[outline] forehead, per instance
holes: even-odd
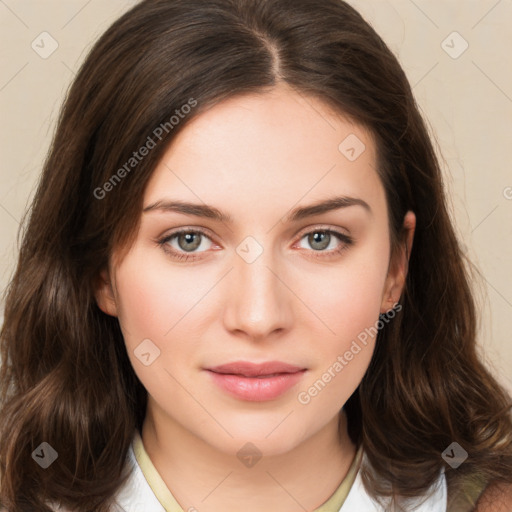
[[[321,100],[296,92],[291,88],[280,86],[269,92],[233,97],[218,104],[194,118],[173,140],[155,170],[146,189],[144,201],[145,206],[165,198],[176,199],[213,204],[227,210],[262,215],[266,213],[283,216],[286,211],[301,204],[308,204],[335,195],[357,197],[372,205],[372,209],[385,208],[384,191],[376,170],[376,150],[372,135],[363,127],[331,109]]]

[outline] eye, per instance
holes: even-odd
[[[187,229],[174,232],[159,240],[158,243],[162,248],[174,258],[180,260],[188,260],[197,258],[193,255],[197,252],[204,252],[210,248],[207,243],[205,248],[204,240],[208,240],[213,243],[211,239],[202,230],[194,229]],[[205,250],[196,251],[200,248]]]
[[[306,233],[301,237],[300,241],[305,239],[307,244],[313,249],[313,257],[328,257],[337,255],[350,247],[354,242],[352,238],[345,234],[331,229],[316,229]],[[300,247],[307,249],[307,247]]]
[[[182,229],[171,233],[157,241],[158,245],[175,260],[186,261],[191,261],[202,257],[196,254],[205,252],[212,247],[213,242],[209,236],[203,231],[197,228],[192,229]],[[338,255],[349,248],[354,242],[352,238],[345,234],[332,229],[316,228],[318,229],[304,233],[300,238],[299,243],[306,238],[306,242],[313,250],[307,250],[307,247],[300,246],[300,248],[312,253],[312,257],[327,258]],[[206,240],[210,242],[205,244]]]

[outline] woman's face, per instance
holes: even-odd
[[[109,270],[112,288],[106,283],[97,295],[101,309],[118,317],[133,368],[148,392],[150,411],[219,449],[233,454],[248,440],[268,455],[282,453],[307,440],[334,419],[362,379],[372,355],[379,312],[388,311],[400,296],[404,264],[388,273],[390,250],[386,194],[377,174],[375,145],[368,131],[334,114],[320,101],[280,86],[269,93],[232,98],[198,116],[179,134],[160,161],[145,191],[141,226],[134,244],[122,260]],[[239,361],[258,363],[277,361],[292,365],[302,371],[274,377],[221,376],[207,369]],[[338,198],[337,208],[310,207]],[[248,374],[239,368],[230,372]]]

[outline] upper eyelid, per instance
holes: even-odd
[[[339,233],[348,237],[350,237],[349,233],[344,233],[341,231],[349,231],[345,228],[328,226],[328,225],[317,224],[312,226],[307,226],[303,228],[298,232],[296,236],[302,236],[311,232],[320,231],[328,231],[336,233]]]

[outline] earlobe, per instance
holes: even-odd
[[[109,273],[107,269],[103,269],[97,277],[94,286],[94,293],[97,305],[103,312],[111,316],[117,316],[117,307]]]
[[[380,312],[384,313],[393,308],[395,304],[399,302],[400,297],[404,288],[408,269],[409,260],[412,249],[414,235],[416,224],[416,219],[415,215],[412,211],[408,211],[404,218],[403,228],[404,232],[402,244],[398,252],[390,263],[383,292]]]

